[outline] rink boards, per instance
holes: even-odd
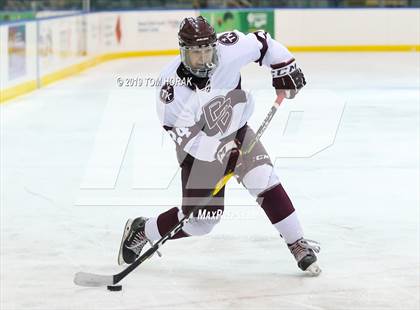
[[[120,58],[144,56],[177,55],[177,33],[179,22],[185,17],[198,15],[202,12],[195,10],[177,10],[175,11],[136,11],[102,12],[45,18],[29,21],[14,22],[0,26],[0,77],[1,103],[105,61]],[[335,52],[339,51],[354,52],[366,51],[370,52],[385,51],[420,51],[420,32],[418,26],[420,19],[419,9],[283,9],[271,11],[274,20],[267,20],[266,16],[271,10],[255,10],[247,15],[249,29],[270,27],[275,38],[287,46],[293,51],[316,52]]]

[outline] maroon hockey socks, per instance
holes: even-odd
[[[303,233],[293,205],[281,184],[279,184],[269,190],[259,195],[257,201],[261,206],[269,219],[273,225],[278,231],[286,243],[290,244],[303,237]]]
[[[162,236],[165,234],[174,226],[179,222],[178,214],[179,210],[177,207],[175,207],[165,212],[160,214],[157,218],[157,226],[160,236]],[[175,234],[171,239],[176,239],[190,236],[187,234],[182,230],[181,230]]]

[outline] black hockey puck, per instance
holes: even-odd
[[[110,285],[106,287],[108,288],[107,289],[110,291],[121,291],[122,289],[122,285]]]

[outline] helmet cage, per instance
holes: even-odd
[[[204,78],[209,77],[216,68],[218,64],[217,45],[217,41],[206,45],[193,46],[181,45],[180,48],[181,60],[185,67],[194,75],[200,78]]]

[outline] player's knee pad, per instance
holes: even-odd
[[[211,232],[215,225],[219,223],[220,219],[223,214],[223,209],[214,208],[215,210],[200,209],[197,214],[189,219],[183,226],[182,230],[189,235],[194,236],[199,236],[207,234]],[[184,215],[183,211],[179,211],[178,218],[181,219]]]
[[[266,164],[255,167],[251,170],[244,176],[241,183],[245,186],[252,196],[256,197],[265,191],[275,186],[280,183],[280,181],[275,171],[273,166]]]

